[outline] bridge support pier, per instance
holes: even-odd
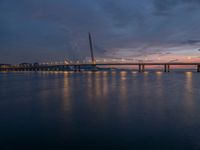
[[[197,72],[200,72],[200,65],[197,65]]]
[[[143,63],[142,68],[142,72],[145,72],[145,65]]]
[[[81,66],[79,65],[74,65],[74,71],[76,72],[77,71],[81,71]]]
[[[145,72],[145,65],[144,64],[140,64],[138,65],[139,69],[138,72]]]
[[[76,73],[77,69],[77,66],[75,64],[74,66],[74,70]]]
[[[79,64],[78,66],[78,70],[80,73],[81,69],[81,66]]]
[[[96,64],[92,64],[92,65],[91,68],[92,66],[92,71],[97,71]]]
[[[167,72],[170,72],[170,65],[167,65]]]
[[[164,72],[170,72],[170,65],[164,64]]]
[[[164,68],[164,72],[167,72],[167,65],[165,63]]]
[[[137,71],[141,72],[141,65],[140,63],[138,67],[140,68],[138,68],[139,70]]]

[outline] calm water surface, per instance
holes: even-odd
[[[104,149],[159,150],[200,150],[200,74],[194,72],[176,73],[164,73],[160,72],[148,73],[139,73],[128,71],[116,72],[98,72],[94,73],[90,72],[76,73],[44,73],[40,72],[36,73],[0,73],[0,149],[5,150],[24,149],[28,150],[33,149],[64,149],[68,150],[75,149],[94,149]]]

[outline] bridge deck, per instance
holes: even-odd
[[[96,65],[102,66],[103,65],[200,65],[200,63],[97,63]]]
[[[68,64],[56,65],[58,64],[47,65],[29,66],[8,66],[0,67],[0,71],[35,71],[42,70],[40,71],[53,70],[66,70],[66,67],[72,67],[74,71],[80,71],[82,66],[83,67],[89,66],[95,69],[96,66],[138,66],[138,71],[140,72],[144,72],[145,70],[145,66],[164,66],[164,70],[165,72],[169,72],[170,70],[170,66],[197,66],[197,72],[200,72],[200,62],[198,63],[186,63],[182,62],[170,63],[126,63],[120,62],[122,63],[95,63],[97,64],[91,63],[76,63]]]

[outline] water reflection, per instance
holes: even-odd
[[[192,83],[192,79],[193,73],[191,72],[186,72],[186,88],[187,92],[192,93],[193,91],[193,90],[192,87],[193,89]],[[192,94],[191,93],[191,95],[192,95]]]
[[[115,92],[115,91],[117,87],[116,83],[117,83],[116,79],[117,81],[117,72],[116,71],[112,71],[111,74],[111,79],[112,77],[111,84],[110,88],[111,92]]]
[[[125,80],[126,79],[127,71],[120,71],[120,80]]]
[[[136,71],[132,71],[133,76],[134,75],[137,75],[139,73]]]
[[[109,77],[108,76],[108,72],[103,72],[103,79],[102,77],[103,82],[102,80],[103,86],[102,87],[103,91],[102,95],[107,96],[108,92],[109,92],[109,88],[108,85],[109,85],[108,81]]]
[[[194,106],[194,102],[193,93],[194,95],[193,86],[193,73],[191,72],[187,72],[185,73],[186,77],[185,84],[186,82],[185,87],[185,93],[184,91],[185,97],[185,107],[188,112],[188,114],[189,116],[187,117],[192,117],[193,116],[193,112],[195,108]],[[191,123],[193,122],[189,122],[187,123]]]
[[[163,73],[164,72],[158,71],[155,73],[159,76],[161,76]]]
[[[17,143],[27,139],[23,137],[31,137],[31,141],[40,143],[39,138],[44,135],[50,139],[50,141],[55,141],[55,137],[62,143],[71,143],[75,145],[78,143],[89,145],[94,142],[101,141],[100,145],[105,144],[108,140],[115,141],[113,145],[113,149],[117,149],[121,142],[126,141],[122,144],[133,145],[139,143],[139,148],[145,143],[151,143],[143,149],[153,149],[155,141],[161,142],[161,145],[168,145],[173,146],[180,145],[175,149],[182,149],[186,146],[193,147],[200,139],[199,135],[200,131],[199,127],[200,123],[199,115],[200,111],[199,107],[200,87],[199,83],[200,79],[199,74],[190,72],[184,73],[164,73],[160,72],[152,73],[147,72],[143,73],[128,71],[110,71],[102,72],[85,72],[77,73],[71,72],[55,73],[51,72],[45,73],[26,73],[1,75],[0,94],[1,94],[0,107],[0,114],[3,114],[0,120],[0,126],[2,126],[5,132],[1,133],[2,139],[10,141],[13,135],[6,136],[9,133],[19,132],[21,136],[15,133]],[[17,131],[12,131],[17,128]],[[183,147],[178,147],[183,144]]]
[[[102,94],[102,86],[100,78],[101,80],[101,72],[95,72],[94,76],[95,75],[94,81],[95,79],[95,84],[93,88],[95,89],[95,93],[97,97],[100,97]]]
[[[163,72],[158,72],[160,71],[156,72],[156,79],[155,83],[157,87],[155,92],[157,92],[155,94],[159,97],[161,97],[163,93],[163,86],[164,86],[162,82],[162,78]]]
[[[129,101],[128,96],[128,90],[132,90],[127,88],[129,88],[127,85],[127,81],[129,81],[127,78],[127,74],[129,73],[125,71],[121,71],[120,73],[119,84],[119,103],[121,115],[123,122],[128,120],[122,118],[126,118],[127,116],[128,111],[129,107],[128,105]],[[128,83],[131,84],[130,82]]]
[[[62,105],[61,105],[64,112],[68,112],[70,111],[72,106],[71,107],[72,103],[71,104],[72,95],[71,97],[72,91],[71,92],[72,85],[70,81],[70,74],[68,72],[64,72],[63,83],[64,84],[62,90],[62,95],[61,93],[62,97]]]
[[[148,82],[149,78],[149,75],[148,77],[149,73],[148,72],[144,72],[143,80],[143,84],[144,90],[143,89],[144,95],[147,99],[148,98],[150,93],[150,89],[149,80]]]

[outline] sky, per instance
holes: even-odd
[[[93,39],[95,59],[127,59],[135,61],[145,60],[146,61],[166,61],[170,62],[191,61],[200,61],[200,0],[0,0],[0,63],[42,62],[58,61],[66,59],[75,60],[73,61],[89,59],[90,54],[89,51],[88,32],[91,32]]]

